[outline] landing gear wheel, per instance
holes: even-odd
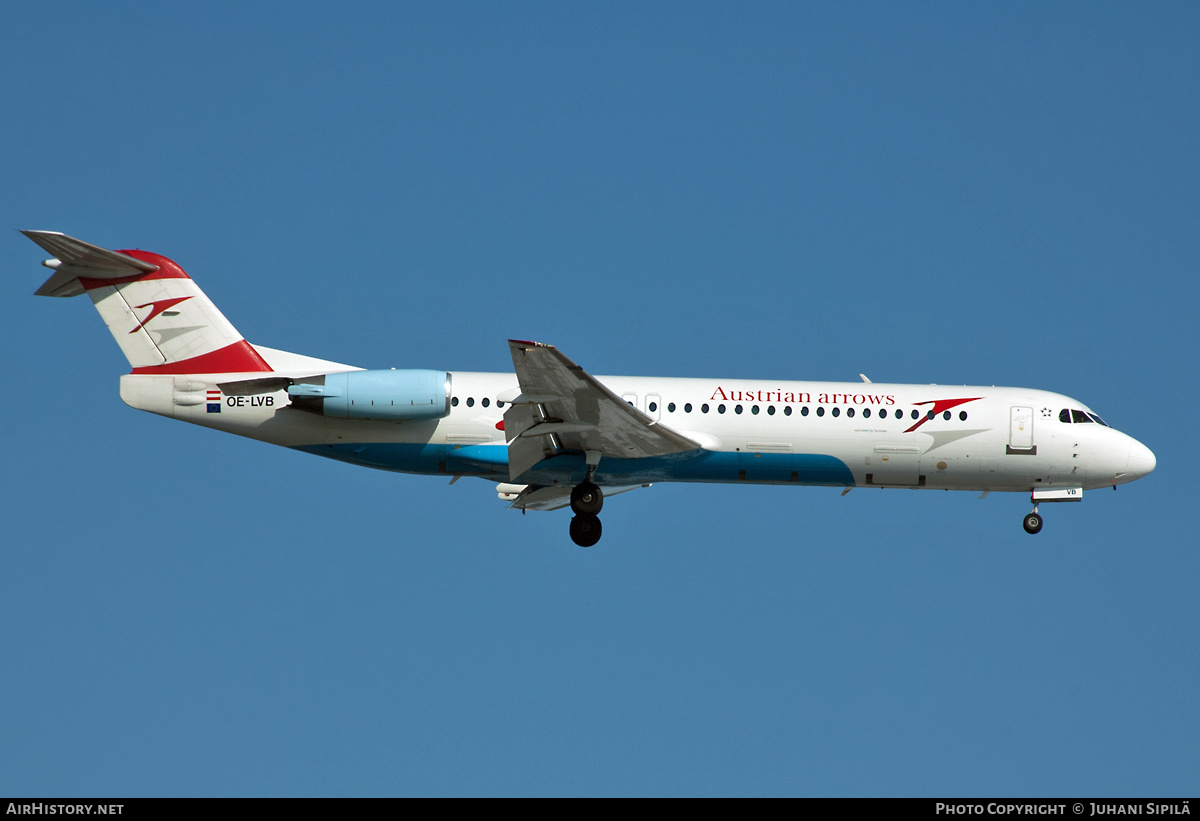
[[[600,488],[591,482],[585,481],[571,489],[571,508],[577,514],[585,514],[596,516],[601,510],[603,506],[603,494]]]
[[[1038,513],[1033,512],[1026,515],[1024,519],[1023,526],[1025,531],[1030,534],[1037,534],[1042,529],[1043,523],[1042,517]]]
[[[602,526],[598,517],[590,514],[578,514],[571,521],[569,530],[572,540],[580,547],[590,547],[594,545],[600,540],[602,533]]]

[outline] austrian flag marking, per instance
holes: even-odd
[[[222,398],[220,390],[210,390],[207,391],[207,413],[221,413],[221,402]]]

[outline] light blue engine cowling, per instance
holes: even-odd
[[[423,420],[443,418],[450,413],[452,393],[452,376],[444,371],[416,369],[354,371],[330,374],[287,387],[294,408],[337,418],[388,421]]]

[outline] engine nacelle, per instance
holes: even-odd
[[[292,407],[334,418],[391,421],[442,419],[450,413],[452,394],[452,376],[444,371],[410,369],[344,371],[311,378],[288,387]]]

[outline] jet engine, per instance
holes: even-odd
[[[452,375],[444,371],[408,369],[349,371],[308,378],[289,386],[287,390],[293,408],[335,418],[386,421],[426,420],[443,418],[450,413],[452,394]]]

